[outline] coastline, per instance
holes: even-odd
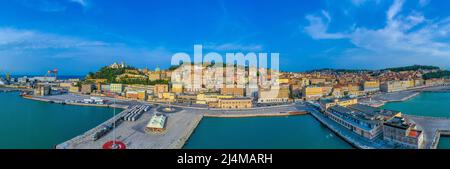
[[[298,112],[291,112],[283,113],[285,112],[275,113],[269,113],[251,114],[228,114],[230,115],[222,114],[207,114],[203,115],[206,117],[219,118],[240,118],[257,117],[270,117],[287,116],[305,115],[310,114],[307,112],[300,111]]]
[[[242,109],[230,110],[214,109],[210,110],[206,109],[184,108],[182,112],[167,114],[169,117],[168,132],[166,137],[164,133],[162,136],[156,136],[149,134],[146,136],[139,136],[140,139],[152,142],[156,141],[158,143],[140,147],[135,145],[133,140],[130,148],[147,148],[156,149],[160,148],[177,149],[183,148],[183,147],[197,127],[204,116],[210,117],[227,118],[259,117],[282,116],[300,115],[305,113],[294,108],[293,104],[288,105],[285,105],[269,107],[262,107],[250,109]],[[101,140],[94,144],[89,141],[90,136],[116,117],[111,117],[111,118],[91,129],[71,139],[57,145],[54,147],[59,149],[74,148],[90,149],[101,148],[101,145],[97,145],[104,140]],[[102,105],[78,103],[66,103],[62,100],[70,95],[56,95],[52,96],[26,96],[21,98],[37,101],[60,104],[64,104],[78,106],[113,107],[123,109],[127,109],[129,105],[138,104],[152,104],[148,102],[125,100],[119,100],[123,104],[130,104],[127,106],[118,104],[114,105]],[[125,125],[125,128],[123,124],[119,126],[114,130],[122,130],[120,133],[128,134],[126,133],[133,133],[137,131],[136,126],[130,123]],[[147,123],[150,118],[150,114],[157,111],[153,109],[146,117],[141,119],[139,126],[143,127],[143,123]],[[77,95],[77,97],[89,97],[82,95]],[[126,136],[123,138],[133,137],[135,136]],[[120,113],[115,116],[120,117],[121,113]],[[176,125],[174,124],[182,124],[183,125]],[[173,134],[173,132],[177,133],[179,134]]]
[[[369,106],[378,107],[384,106],[386,103],[395,102],[402,102],[407,101],[419,95],[424,92],[450,92],[450,86],[448,85],[442,85],[438,86],[426,86],[415,88],[409,89],[407,90],[388,93],[381,93],[371,96],[358,99],[361,103],[369,105]]]
[[[357,141],[345,137],[335,129],[327,125],[322,119],[317,117],[314,113],[303,112],[298,108],[296,104],[288,104],[290,105],[285,105],[269,107],[259,107],[251,109],[228,110],[216,109],[208,109],[192,107],[182,108],[188,110],[188,112],[180,112],[180,117],[185,116],[182,114],[190,114],[191,121],[186,123],[184,126],[185,128],[177,126],[171,126],[176,128],[171,130],[180,130],[176,140],[172,140],[171,143],[166,143],[164,147],[162,144],[160,148],[179,149],[183,148],[186,143],[201,121],[203,117],[228,118],[264,117],[287,116],[311,114],[317,120],[328,127],[332,131],[356,148],[364,149],[369,148],[387,148],[378,146],[372,147],[362,144]],[[77,106],[85,106],[108,107],[127,109],[128,106],[122,105],[106,105],[89,104],[79,103],[64,103],[60,100],[54,98],[32,97],[21,97],[27,99],[46,102],[72,105]],[[96,127],[89,130],[71,139],[56,146],[55,148],[69,148],[72,146],[66,146],[78,140],[82,140],[97,130],[97,128],[111,121],[114,117],[110,118]],[[410,92],[400,98],[387,100],[383,103],[392,102],[399,102],[406,101],[418,95],[422,92],[428,92],[422,89],[418,91],[401,91],[404,92]],[[393,93],[382,93],[387,94],[395,95],[400,92],[395,92]],[[99,147],[83,147],[88,149],[97,148],[101,148]],[[134,102],[130,100],[121,100],[124,102]],[[141,147],[144,148],[159,148],[151,146],[152,147]],[[151,102],[144,102],[149,104],[153,104]],[[299,113],[288,113],[294,111]],[[445,86],[446,90],[450,86]],[[132,148],[140,148],[138,147],[129,147]],[[137,101],[139,103],[145,103],[143,102]],[[434,86],[428,88],[434,88]],[[148,137],[154,137],[153,135]],[[159,105],[163,105],[158,103],[157,103]],[[71,148],[76,148],[77,146]],[[171,106],[178,107],[173,105]],[[116,115],[122,114],[120,113]]]
[[[113,108],[125,109],[129,106],[114,104],[93,104],[79,103],[65,102],[53,100],[43,98],[33,97],[35,96],[31,96],[29,97],[22,97],[22,98],[31,100],[45,102],[50,103],[61,104],[77,106],[87,106],[96,107]]]

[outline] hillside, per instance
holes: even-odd
[[[424,80],[435,78],[449,78],[450,76],[450,71],[437,71],[439,72],[435,72],[427,73],[422,76]]]
[[[397,67],[382,69],[384,70],[388,70],[396,72],[405,71],[409,71],[426,70],[436,70],[441,68],[435,66],[419,65],[413,65],[411,66]]]

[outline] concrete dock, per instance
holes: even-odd
[[[378,94],[368,97],[358,99],[358,102],[364,104],[369,105],[374,107],[378,107],[382,106],[386,103],[391,102],[399,102],[408,100],[420,94],[420,92],[416,91],[398,91],[400,92],[384,93]]]
[[[423,130],[424,134],[424,147],[422,148],[429,149],[436,149],[438,145],[440,138],[441,135],[446,136],[450,136],[450,118],[431,117],[427,117],[410,115],[406,115],[404,116],[410,119],[417,124],[418,127]]]
[[[279,116],[286,116],[302,114],[301,112],[306,112],[303,110],[299,110],[293,106],[289,105],[285,106],[283,106],[267,108],[249,109],[241,110],[219,110],[221,109],[210,110],[206,111],[205,115],[203,116],[210,117],[218,117],[229,118],[250,117],[258,117]]]
[[[91,138],[95,131],[102,128],[102,124],[91,131],[87,132],[82,135],[61,144],[55,147],[59,149],[101,149],[103,144],[108,141],[113,140],[114,136],[113,132],[115,132],[116,140],[119,140],[125,143],[128,149],[181,149],[202,118],[203,116],[201,113],[184,110],[176,113],[166,114],[167,119],[164,133],[152,133],[145,131],[145,127],[151,118],[156,108],[153,108],[149,111],[144,113],[138,120],[133,122],[129,121],[125,121],[107,134],[96,141],[92,141]]]
[[[145,131],[146,125],[154,113],[158,113],[158,105],[146,102],[136,101],[118,100],[116,106],[129,106],[146,104],[153,105],[152,109],[142,115],[138,120],[133,122],[125,121],[115,128],[116,139],[124,142],[129,149],[180,149],[189,138],[203,117],[221,117],[226,118],[249,117],[272,116],[282,116],[304,114],[299,112],[307,112],[319,121],[352,145],[361,149],[391,149],[396,147],[385,142],[381,137],[374,140],[368,140],[356,134],[341,126],[314,109],[302,103],[291,104],[269,107],[258,107],[249,109],[233,110],[227,110],[171,105],[170,106],[181,108],[181,111],[173,113],[164,113],[167,115],[166,128],[164,132],[158,134]],[[438,144],[440,136],[450,134],[450,119],[444,118],[422,117],[418,116],[406,115],[406,117],[411,118],[424,131],[425,143],[423,148],[431,149],[435,149]],[[92,141],[92,135],[106,124],[111,123],[113,118],[96,127],[74,138],[56,146],[59,149],[101,149],[104,143],[113,139],[113,133],[112,131],[96,141]],[[75,98],[70,95],[63,95],[38,98],[53,101],[61,101],[67,98]],[[412,97],[418,92],[408,92],[401,96],[403,98],[408,97]],[[87,96],[74,96],[79,100]],[[120,117],[124,112],[118,114]]]

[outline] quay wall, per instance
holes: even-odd
[[[125,109],[128,107],[126,106],[114,104],[109,105],[107,104],[95,104],[77,103],[68,102],[58,101],[51,100],[49,99],[39,98],[31,96],[32,97],[22,97],[26,99],[38,101],[52,103],[62,104],[78,106],[84,106],[101,107],[105,107],[116,108]]]
[[[94,134],[98,131],[102,129],[103,127],[104,126],[111,123],[118,118],[115,117],[121,117],[125,115],[129,111],[126,109],[121,112],[117,114],[116,115],[116,116],[109,119],[93,128],[73,138],[55,146],[56,149],[63,149],[72,148],[67,146],[70,145],[82,144],[82,140],[84,140],[88,137],[92,136]]]
[[[299,113],[269,113],[247,114],[206,114],[203,116],[208,117],[225,118],[238,118],[255,117],[267,117],[284,116],[291,116],[300,115],[304,115],[309,114],[306,112],[303,112]]]
[[[189,128],[185,133],[185,135],[181,138],[180,139],[176,144],[174,147],[174,149],[182,149],[187,141],[195,130],[203,118],[203,116],[200,116],[194,120],[191,128],[190,126]]]
[[[347,137],[342,134],[336,129],[329,124],[329,123],[322,119],[324,117],[320,117],[314,112],[310,112],[311,115],[320,122],[326,126],[334,133],[340,137],[345,141],[354,147],[360,149],[373,149],[375,148],[365,146],[357,143],[357,142]]]

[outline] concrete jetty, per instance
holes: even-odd
[[[405,114],[404,116],[410,119],[414,122],[415,122],[418,127],[423,130],[424,134],[424,147],[422,148],[429,149],[436,149],[438,145],[439,141],[441,135],[448,136],[450,135],[450,118],[438,117],[428,117],[411,115],[407,115]]]
[[[153,108],[149,111],[144,113],[138,120],[133,122],[129,121],[124,121],[114,129],[116,140],[119,140],[125,143],[128,149],[178,149],[182,148],[184,144],[195,129],[203,116],[200,112],[185,111],[185,110],[176,113],[166,114],[167,120],[164,133],[149,133],[144,129],[154,113],[156,108]],[[114,136],[113,131],[111,131],[98,140],[94,141],[90,138],[94,133],[102,128],[108,122],[106,122],[83,134],[56,146],[57,149],[101,149],[103,144],[108,141],[113,140]],[[121,114],[128,111],[125,111],[120,114],[116,115],[120,117]],[[108,121],[112,121],[112,119]]]
[[[268,107],[256,109],[254,109],[230,110],[224,110],[218,109],[210,110],[206,111],[205,116],[208,117],[217,117],[230,118],[251,117],[259,117],[280,116],[286,116],[304,114],[306,113],[306,111],[297,109],[293,106],[290,105],[288,106],[273,107],[267,108]]]

